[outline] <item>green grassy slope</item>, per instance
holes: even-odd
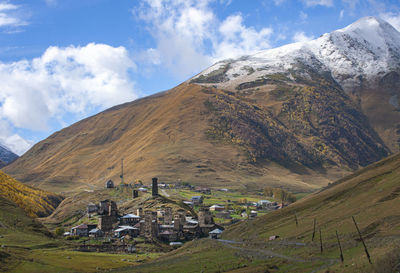
[[[26,253],[30,248],[34,247],[38,248],[52,245],[54,241],[50,234],[40,223],[26,215],[26,213],[19,207],[15,203],[0,196],[0,245],[2,246],[0,249],[0,271],[2,272],[7,270],[11,267],[23,260]]]
[[[14,203],[0,196],[0,272],[35,272],[39,273],[50,272],[100,272],[121,267],[126,267],[130,265],[137,265],[159,256],[160,254],[154,253],[133,255],[123,254],[91,253],[74,251],[75,246],[75,242],[68,241],[53,237],[42,224],[31,218],[19,207]]]

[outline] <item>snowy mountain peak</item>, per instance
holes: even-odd
[[[379,18],[371,16],[367,16],[369,17],[364,17],[360,19],[346,27],[336,31],[339,32],[343,32],[347,33],[354,32],[359,32],[367,35],[364,36],[368,36],[370,32],[376,33],[383,30],[385,32],[393,32],[393,31],[397,32],[394,27],[385,21]]]
[[[361,80],[373,79],[377,75],[381,75],[391,71],[400,71],[400,33],[388,23],[376,17],[365,17],[344,28],[328,33],[315,40],[305,42],[290,44],[277,48],[262,51],[251,56],[246,56],[233,60],[225,60],[217,63],[204,71],[192,79],[193,82],[205,84],[216,84],[223,88],[229,88],[236,87],[242,83],[258,80],[268,75],[279,73],[288,74],[289,70],[305,65],[317,71],[329,72],[336,81],[346,90],[351,90],[356,85],[361,84]]]
[[[343,33],[349,35],[353,38],[359,40],[367,42],[371,46],[377,48],[385,49],[387,47],[400,47],[400,34],[395,28],[385,21],[375,17],[364,17],[352,24],[342,29],[336,31],[336,33]]]
[[[18,157],[19,156],[9,150],[8,148],[0,144],[0,161],[2,161],[8,164],[17,159]]]

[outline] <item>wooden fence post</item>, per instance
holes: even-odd
[[[340,257],[342,264],[344,261],[344,259],[341,245],[339,237],[337,230],[336,231],[336,235],[339,247],[340,253]]]
[[[312,237],[312,241],[314,241],[315,234],[316,228],[316,218],[314,218],[313,232]]]
[[[323,248],[322,237],[321,228],[319,228],[320,242],[320,250],[322,254],[323,252]]]
[[[362,243],[364,247],[365,252],[367,256],[369,263],[372,264],[371,258],[366,245],[364,241],[362,236],[355,219],[353,215],[352,218],[355,225],[361,241],[362,241]]]

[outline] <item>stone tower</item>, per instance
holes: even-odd
[[[165,209],[164,220],[164,224],[167,225],[171,225],[172,223],[172,208],[170,207],[166,207]]]
[[[144,216],[144,235],[146,239],[149,239],[157,237],[158,233],[157,213],[152,211],[145,211]]]
[[[198,214],[198,222],[200,227],[209,225],[213,225],[214,223],[214,221],[211,213],[209,209],[210,208],[205,207],[201,207]]]
[[[158,196],[158,178],[152,178],[152,196]]]

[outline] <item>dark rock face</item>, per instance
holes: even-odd
[[[273,98],[283,103],[280,112],[276,115],[264,107],[257,106],[255,102],[245,101],[233,92],[216,91],[215,95],[204,104],[214,115],[211,121],[211,126],[206,134],[211,139],[231,143],[239,146],[247,152],[250,161],[256,162],[263,159],[274,161],[283,165],[298,164],[313,168],[318,168],[328,164],[348,167],[353,169],[370,164],[388,155],[389,150],[371,126],[365,116],[329,74],[321,74],[306,67],[302,67],[291,72],[295,77],[295,82],[277,84],[275,89],[271,93]],[[305,71],[313,77],[307,78],[301,78]]]
[[[4,147],[0,145],[0,159],[3,163],[8,164],[12,162],[18,158],[18,155],[17,155]],[[1,162],[0,163],[0,165],[2,168],[1,163]]]

